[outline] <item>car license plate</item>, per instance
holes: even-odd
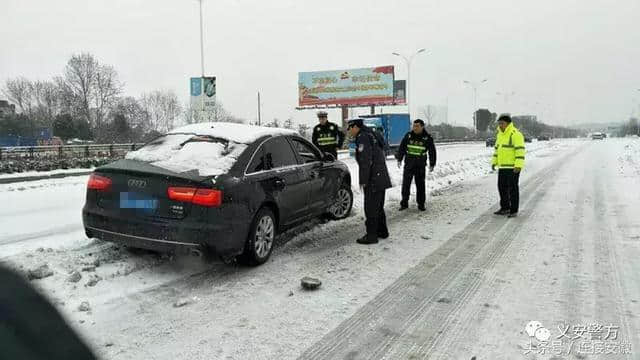
[[[144,210],[151,211],[156,209],[158,204],[158,200],[150,196],[143,194],[132,192],[120,192],[120,209],[140,209]]]

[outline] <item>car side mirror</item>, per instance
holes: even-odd
[[[328,162],[334,162],[336,161],[336,157],[333,154],[329,153],[324,153],[323,160],[323,161]]]

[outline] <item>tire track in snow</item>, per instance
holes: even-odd
[[[507,222],[502,219],[497,219],[488,211],[426,258],[417,266],[410,270],[355,314],[305,352],[300,359],[364,358],[392,358],[399,354],[410,356],[422,356],[421,352],[409,354],[413,349],[422,352],[437,343],[452,316],[481,285],[482,279],[477,270],[490,268],[506,250],[515,236],[517,223],[528,216],[526,211],[517,221]],[[534,192],[549,179],[548,175],[557,170],[565,158],[581,151],[581,147],[559,159],[528,182],[524,187],[529,203],[531,210],[542,197]],[[450,305],[452,299],[443,297],[453,295],[459,300]],[[478,238],[486,240],[476,248]],[[495,240],[495,235],[502,231],[502,235]],[[405,307],[398,306],[404,302]],[[460,282],[459,277],[466,281]]]

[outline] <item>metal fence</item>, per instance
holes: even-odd
[[[52,159],[79,158],[102,157],[115,157],[124,156],[127,152],[139,149],[144,143],[132,143],[130,144],[103,144],[81,145],[42,146],[0,147],[0,160],[11,160],[32,159],[45,158]]]

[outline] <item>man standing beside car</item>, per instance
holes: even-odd
[[[386,189],[391,188],[391,182],[386,165],[384,151],[384,140],[380,134],[371,130],[363,124],[362,119],[349,120],[348,127],[351,136],[355,138],[356,152],[356,158],[359,168],[359,183],[364,195],[364,207],[366,219],[366,235],[356,240],[360,244],[373,244],[378,243],[378,238],[386,239],[389,236],[384,209],[384,205]]]
[[[337,150],[343,146],[344,139],[344,135],[337,125],[328,121],[328,114],[324,110],[317,113],[319,124],[314,127],[312,137],[312,143],[318,147],[322,152],[332,154],[337,160]]]
[[[525,154],[525,144],[523,135],[514,125],[510,116],[505,114],[500,116],[498,120],[498,127],[495,146],[495,152],[492,159],[492,171],[498,166],[498,186],[500,198],[500,209],[493,214],[498,215],[506,215],[510,218],[516,217],[519,209],[519,180],[520,174],[524,166]]]
[[[408,132],[403,139],[399,147],[396,157],[400,169],[404,158],[404,164],[402,188],[402,199],[400,203],[400,211],[407,209],[410,192],[411,181],[415,178],[417,203],[419,211],[425,211],[426,191],[426,173],[427,159],[429,162],[429,173],[433,172],[436,162],[436,149],[433,139],[430,134],[426,132],[424,125],[424,121],[420,119],[416,119],[413,123],[412,131]]]

